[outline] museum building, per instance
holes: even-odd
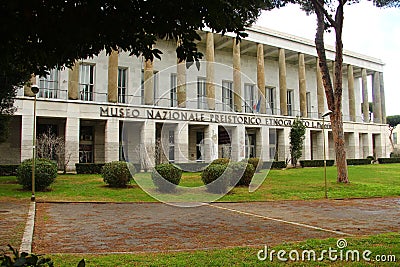
[[[75,170],[75,163],[101,163],[119,160],[125,160],[151,167],[157,161],[156,150],[161,144],[163,157],[171,162],[182,163],[209,162],[216,158],[226,157],[236,161],[244,158],[257,157],[265,161],[289,159],[289,128],[296,117],[300,117],[307,128],[302,159],[323,159],[323,141],[327,144],[327,159],[334,159],[334,145],[328,116],[325,120],[324,131],[321,115],[328,111],[315,46],[313,41],[255,26],[246,31],[250,35],[237,44],[232,34],[221,35],[206,31],[199,32],[202,40],[196,44],[204,57],[198,69],[195,64],[187,68],[185,62],[178,63],[175,51],[177,42],[168,40],[157,40],[156,48],[163,52],[161,60],[147,61],[122,51],[114,51],[108,56],[104,51],[96,57],[78,60],[72,69],[53,70],[45,77],[32,76],[31,83],[39,86],[36,103],[36,137],[49,131],[63,138],[69,170]],[[344,50],[343,63],[343,116],[347,158],[388,157],[390,152],[387,134],[382,60]],[[15,103],[17,110],[11,124],[9,139],[0,145],[0,164],[15,164],[32,157],[34,98],[30,87],[19,88]],[[327,57],[332,75],[334,64],[334,48],[327,46]],[[373,113],[370,112],[369,102],[373,102]]]

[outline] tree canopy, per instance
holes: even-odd
[[[48,71],[56,67],[60,68],[72,66],[76,60],[96,56],[104,49],[109,53],[113,50],[129,51],[131,55],[139,56],[143,55],[147,59],[160,58],[162,52],[154,47],[157,39],[168,39],[179,40],[179,46],[176,51],[179,59],[194,62],[202,57],[196,46],[196,42],[200,40],[197,30],[207,28],[215,32],[222,33],[231,32],[235,33],[238,39],[245,37],[245,28],[255,22],[262,9],[270,9],[274,7],[268,0],[193,0],[177,1],[149,0],[145,1],[137,0],[98,0],[94,1],[82,0],[51,1],[45,0],[15,0],[13,1],[1,1],[0,6],[0,114],[13,114],[13,100],[17,87],[21,86],[29,80],[32,74],[43,76]],[[5,116],[0,122],[0,137],[5,133],[1,129],[7,129],[7,120]]]
[[[1,50],[1,71],[7,73],[11,69],[29,75],[33,73],[39,75],[56,66],[71,66],[75,60],[94,56],[104,49],[109,53],[113,49],[127,51],[136,56],[142,55],[147,59],[160,56],[162,52],[157,49],[153,48],[157,38],[180,39],[180,46],[177,50],[178,57],[183,60],[193,61],[202,56],[197,50],[195,42],[201,38],[195,31],[207,27],[216,32],[233,32],[240,38],[246,36],[244,32],[245,28],[255,22],[262,9],[272,8],[268,1],[261,0],[235,1],[220,0],[176,1],[150,0],[146,1],[124,0],[115,1],[105,0],[92,1],[82,0],[51,1],[33,0],[18,0],[14,1],[3,1],[0,5],[0,32],[2,39],[0,46]]]

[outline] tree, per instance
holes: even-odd
[[[105,49],[108,54],[113,50],[129,51],[131,55],[143,56],[147,59],[160,58],[162,52],[154,47],[157,38],[179,40],[179,45],[176,50],[179,60],[186,60],[189,64],[201,58],[202,54],[197,51],[196,42],[201,39],[196,31],[206,27],[215,32],[221,33],[232,32],[236,34],[237,40],[246,36],[245,28],[255,22],[260,13],[261,9],[270,9],[274,7],[268,1],[262,0],[233,1],[223,0],[179,1],[175,0],[167,1],[159,0],[137,1],[127,0],[115,1],[107,0],[89,1],[85,0],[51,1],[29,0],[17,0],[13,1],[1,1],[0,6],[0,52],[0,103],[2,107],[11,103],[11,108],[16,89],[28,81],[32,74],[43,76],[53,68],[71,67],[76,60],[95,56]],[[6,114],[12,114],[13,109],[5,109],[12,112]],[[1,108],[0,115],[5,111]]]
[[[56,161],[59,169],[62,169],[64,174],[65,174],[68,165],[72,154],[70,152],[67,156],[65,153],[65,142],[63,137],[57,136],[52,132],[50,128],[45,132],[40,135],[37,140],[37,154],[38,158],[43,158],[52,160]]]
[[[2,86],[0,89],[0,143],[6,141],[8,137],[9,133],[9,124],[13,114],[16,109],[13,105],[14,101],[13,100],[16,94],[15,87],[10,83],[9,79],[5,78],[0,75],[0,86]]]
[[[393,132],[397,125],[400,124],[400,115],[394,115],[392,116],[387,116],[386,121],[388,125],[390,133],[389,135],[389,139],[392,147],[393,152],[395,149],[393,141]]]
[[[301,118],[296,118],[293,122],[290,132],[290,148],[291,162],[294,167],[296,167],[298,159],[302,156],[303,143],[305,138],[306,128],[305,126],[300,119]]]
[[[312,0],[308,1],[300,0],[286,0],[281,1],[276,1],[276,8],[291,3],[299,4],[304,11],[308,14],[315,13],[317,18],[317,26],[315,38],[315,43],[319,61],[328,108],[332,111],[330,118],[335,149],[337,172],[337,182],[344,183],[349,183],[348,175],[343,127],[342,104],[342,79],[343,57],[343,49],[342,34],[344,18],[344,8],[346,4],[353,4],[359,2],[358,0]],[[335,58],[334,81],[332,82],[326,57],[324,37],[325,31],[331,31],[333,28],[335,35]],[[373,0],[374,4],[379,7],[400,7],[400,1],[390,0]]]

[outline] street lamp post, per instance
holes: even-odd
[[[36,85],[32,85],[31,88],[32,93],[34,94],[33,121],[33,139],[32,143],[33,147],[32,158],[32,190],[31,201],[35,201],[35,175],[36,155],[36,98],[37,94],[39,91],[39,87]]]
[[[325,191],[325,199],[328,199],[327,188],[327,183],[326,166],[326,149],[325,132],[325,117],[330,115],[332,112],[333,111],[329,110],[322,115],[323,124],[322,122],[323,140],[323,148],[324,166],[324,173]]]

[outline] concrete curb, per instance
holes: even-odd
[[[36,208],[36,204],[35,202],[31,202],[30,204],[27,221],[26,224],[20,248],[20,253],[25,252],[30,254],[32,250],[32,245],[34,229],[35,215]]]

